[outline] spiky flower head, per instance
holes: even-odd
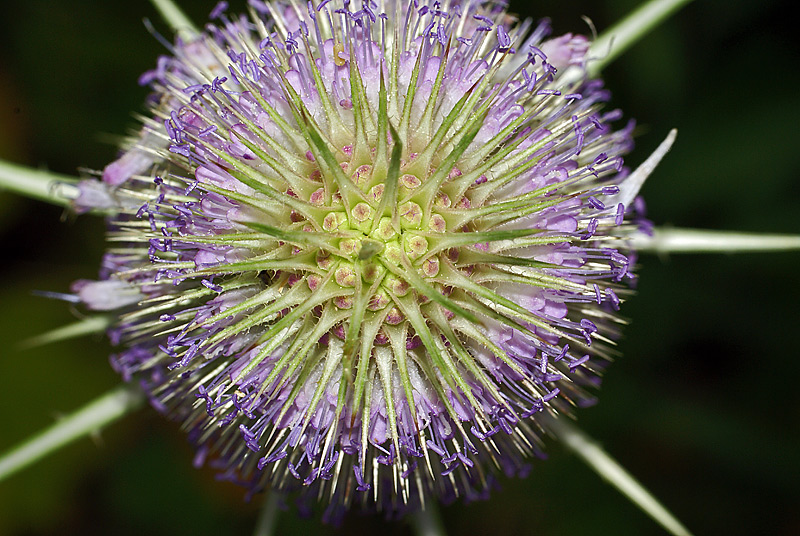
[[[109,246],[100,281],[79,281],[73,289],[89,309],[115,311],[112,340],[123,348],[110,359],[125,380],[139,382],[156,408],[183,423],[203,462],[207,457],[222,475],[254,489],[303,490],[333,507],[365,502],[392,510],[422,503],[428,496],[478,498],[489,490],[494,474],[525,472],[525,458],[540,451],[542,413],[556,414],[590,400],[582,388],[597,381],[618,321],[615,315],[633,261],[625,243],[636,186],[627,183],[621,155],[631,148],[631,124],[616,132],[608,125],[621,114],[600,110],[608,97],[600,82],[583,78],[588,40],[570,35],[549,39],[548,23],[519,22],[495,2],[323,2],[307,4],[250,1],[250,15],[233,17],[216,8],[204,33],[179,40],[143,81],[153,87],[151,114],[129,149],[103,171],[102,180],[81,183],[77,209],[109,210]]]

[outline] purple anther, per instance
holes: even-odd
[[[599,200],[596,198],[592,196],[591,195],[588,199],[590,205],[596,209],[601,210],[602,210],[606,208],[604,204]]]
[[[228,69],[229,73],[230,74],[233,81],[237,84],[241,84],[241,82],[236,73],[233,65],[228,65]]]
[[[528,56],[531,64],[535,64],[535,58],[538,57],[544,62],[547,58],[546,54],[541,50],[532,44],[528,46],[529,50],[529,54]]]
[[[363,13],[368,16],[371,22],[375,23],[377,19],[376,15],[368,3],[365,3],[363,8],[362,9]]]
[[[618,186],[612,186],[606,186],[602,187],[601,192],[604,195],[614,195],[618,194],[620,190]]]
[[[168,150],[173,153],[181,155],[187,158],[191,158],[191,150],[188,144],[176,145],[174,144],[169,146]]]
[[[461,463],[467,467],[471,468],[474,467],[474,462],[468,457],[462,453],[457,453],[457,456]]]
[[[441,459],[442,463],[446,465],[449,464],[453,463],[457,458],[457,453],[453,453],[453,454],[448,456]]]
[[[222,292],[223,290],[224,289],[220,286],[215,284],[209,280],[204,278],[201,282],[202,285],[211,290],[217,292]]]
[[[543,408],[540,402],[536,400],[530,409],[523,412],[520,416],[524,419],[528,419],[536,413],[540,412]]]
[[[184,191],[184,196],[189,196],[195,189],[199,183],[199,181],[195,180],[190,183]],[[185,205],[188,207],[192,203],[188,202]]]
[[[210,87],[213,92],[223,91],[222,85],[228,80],[225,76],[221,77],[218,76],[213,79]],[[214,127],[214,131],[217,128],[213,125],[212,125],[208,128]]]
[[[620,266],[615,270],[613,270],[614,274],[614,280],[618,282],[625,278],[628,273],[628,264],[624,264]]]
[[[619,226],[620,225],[624,222],[624,218],[625,208],[624,204],[620,203],[617,206],[617,208],[615,216],[615,225]]]
[[[301,480],[302,480],[302,477],[296,469],[295,465],[291,462],[288,462],[287,467],[289,471],[296,479]]]
[[[172,126],[172,120],[168,119],[165,119],[164,122],[165,131],[170,139],[177,143],[181,143],[180,132]]]
[[[174,358],[177,358],[177,355],[175,351],[163,345],[159,345],[158,348],[167,355]]]
[[[433,441],[429,441],[426,445],[428,449],[432,451],[441,457],[445,456],[446,452],[445,450],[434,442]]]
[[[357,486],[357,491],[361,491],[363,492],[367,491],[371,489],[371,485],[363,479],[361,466],[354,465],[353,468],[355,475]]]
[[[154,238],[153,239],[149,239],[149,243],[150,247],[151,248],[156,251],[166,252],[166,247],[162,244],[162,240]]]
[[[459,464],[455,463],[453,463],[440,473],[442,476],[446,476],[450,474],[458,468]]]
[[[569,368],[570,372],[574,373],[577,369],[579,367],[585,363],[589,361],[590,357],[589,354],[585,355],[580,358],[573,361],[569,364]]]
[[[500,427],[496,426],[491,429],[485,433],[480,432],[474,424],[470,430],[477,438],[484,442],[489,438],[494,435],[499,431]]]
[[[602,302],[602,296],[600,288],[597,284],[593,284],[593,288],[595,292],[595,301],[599,306]]]
[[[598,226],[599,221],[595,218],[592,218],[589,223],[586,230],[585,234],[581,236],[581,240],[587,240],[594,236]]]
[[[438,24],[436,34],[438,42],[444,47],[447,43],[447,35],[446,33],[444,24]]]
[[[408,463],[408,468],[404,471],[401,474],[401,478],[406,479],[415,471],[418,466],[418,464],[417,460],[410,460]]]
[[[262,470],[267,464],[276,462],[288,456],[288,452],[284,450],[279,450],[271,454],[260,459],[258,463],[258,469]]]
[[[606,288],[606,294],[611,302],[614,309],[618,310],[619,308],[620,301],[617,295],[616,294],[612,289],[608,288],[607,290]]]
[[[340,451],[334,451],[333,455],[329,461],[324,465],[322,469],[324,474],[329,475],[331,470],[336,463],[340,455]]]
[[[560,393],[560,388],[556,388],[551,391],[543,396],[541,400],[544,402],[548,402],[554,398]]]
[[[243,437],[247,440],[252,440],[257,436],[247,428],[244,424],[240,424],[239,427],[238,427]]]
[[[291,33],[286,39],[285,43],[287,51],[290,55],[295,53],[299,48],[299,44],[294,38],[292,34]]]
[[[406,453],[408,456],[417,457],[423,457],[424,453],[419,449],[414,448],[413,444],[409,444],[405,446]]]
[[[436,35],[432,33],[432,30],[436,23],[435,21],[431,21],[424,29],[421,33],[421,35],[428,37],[436,37]]]
[[[501,429],[507,434],[509,435],[513,434],[514,429],[510,422],[504,417],[500,417],[498,420],[498,424]]]
[[[218,2],[209,15],[209,18],[212,20],[216,19],[221,16],[224,11],[228,9],[228,3],[224,1]]]
[[[511,43],[511,39],[507,32],[503,26],[498,26],[496,31],[498,44],[501,51],[510,47]]]
[[[584,139],[584,135],[580,123],[578,116],[573,116],[572,120],[576,137],[576,149],[575,154],[578,155],[580,154],[583,147]]]
[[[206,412],[210,417],[214,417],[213,406],[213,401],[206,389],[204,385],[199,385],[198,391],[195,395],[197,398],[201,398],[205,400],[206,404]]]
[[[316,468],[311,471],[309,475],[303,482],[304,485],[307,486],[313,483],[319,475],[320,471],[320,468]]]
[[[256,416],[247,406],[241,403],[245,402],[245,397],[241,397],[240,398],[238,394],[234,394],[232,398],[234,406],[236,410],[242,412],[246,416],[251,419],[255,419]]]

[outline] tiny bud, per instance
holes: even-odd
[[[331,212],[324,217],[322,226],[325,231],[332,232],[347,229],[347,215],[342,212]]]
[[[335,280],[340,286],[347,287],[354,287],[356,283],[356,274],[352,267],[348,266],[343,266],[336,269],[334,276]]]
[[[422,208],[416,203],[410,201],[403,204],[399,207],[399,212],[403,226],[404,227],[416,227],[420,224],[422,217]]]

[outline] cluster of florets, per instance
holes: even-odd
[[[76,283],[75,292],[90,309],[116,311],[112,340],[123,348],[111,361],[126,381],[138,381],[156,408],[182,422],[198,449],[198,464],[208,457],[224,476],[257,489],[302,489],[338,507],[361,501],[395,510],[431,496],[477,498],[486,493],[496,472],[515,474],[525,471],[525,458],[540,451],[542,413],[556,414],[590,399],[583,391],[604,364],[632,261],[625,244],[633,195],[626,187],[621,155],[631,148],[631,125],[615,132],[608,124],[621,114],[600,111],[607,96],[600,82],[561,75],[568,69],[584,72],[588,40],[570,35],[548,40],[548,23],[518,22],[495,3],[383,2],[323,2],[300,9],[295,4],[251,2],[251,16],[229,17],[217,8],[205,32],[179,42],[143,80],[155,90],[151,114],[133,145],[103,172],[102,181],[82,182],[77,208],[109,211],[109,249],[100,281]]]

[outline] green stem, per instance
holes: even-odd
[[[141,406],[145,396],[138,388],[124,384],[58,421],[48,428],[23,443],[0,455],[0,481],[77,439],[89,435]]]
[[[588,56],[594,59],[588,65],[589,77],[595,77],[607,66],[634,44],[691,0],[651,0],[644,3],[612,27],[601,34],[593,43]]]
[[[173,31],[184,40],[188,40],[200,33],[198,29],[184,13],[176,3],[170,0],[150,0],[153,5],[167,24],[169,24]]]
[[[254,536],[271,536],[275,533],[275,529],[277,525],[278,516],[280,512],[279,505],[280,495],[270,490],[265,493],[264,503],[258,518],[254,532]]]
[[[554,435],[593,470],[670,533],[674,536],[691,536],[690,532],[651,494],[629,473],[614,459],[600,447],[597,442],[562,416],[558,418],[551,417],[547,419],[546,426]]]
[[[446,532],[440,518],[437,506],[432,503],[426,503],[423,509],[418,510],[409,517],[413,532],[417,536],[446,536]]]
[[[76,185],[78,179],[68,176],[43,170],[38,170],[14,164],[0,160],[0,190],[6,189],[15,193],[61,206],[69,206],[78,194]]]
[[[707,230],[659,228],[655,230],[653,236],[641,235],[636,235],[633,240],[633,245],[636,251],[659,254],[682,253],[728,253],[761,252],[796,250],[800,249],[800,235],[778,235]]]

